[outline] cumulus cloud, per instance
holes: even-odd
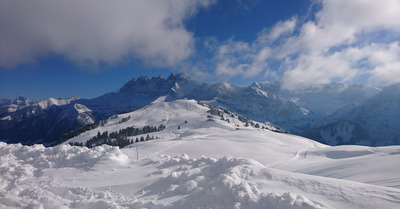
[[[240,75],[247,78],[256,76],[263,72],[266,75],[276,75],[269,68],[268,59],[272,57],[272,52],[269,44],[278,40],[294,31],[297,19],[294,17],[289,20],[278,22],[271,30],[265,29],[260,32],[257,39],[254,43],[239,42],[232,40],[230,40],[218,47],[216,55],[217,66],[216,67],[216,74],[222,76],[231,77]]]
[[[400,78],[394,78],[387,75],[399,75],[400,68],[396,68],[399,58],[398,47],[398,42],[393,40],[381,40],[380,37],[367,38],[377,32],[384,32],[393,31],[398,34],[400,31],[400,22],[395,20],[400,19],[400,2],[395,0],[373,1],[366,1],[362,0],[348,1],[343,0],[331,1],[324,0],[322,3],[322,10],[317,13],[315,22],[308,22],[302,25],[298,36],[292,36],[287,41],[279,50],[279,58],[287,57],[296,54],[300,55],[290,60],[283,77],[284,87],[291,87],[301,85],[310,85],[329,82],[333,80],[348,81],[359,76],[365,76],[369,77],[369,81],[378,82],[400,82]]]
[[[296,26],[297,18],[293,16],[290,20],[284,21],[280,21],[273,26],[270,30],[266,29],[265,29],[258,35],[258,39],[257,41],[261,43],[270,43],[275,41],[280,38],[284,35],[287,34],[292,34],[294,31]]]
[[[85,64],[95,65],[100,63],[113,64],[128,58],[134,58],[139,59],[150,65],[166,67],[176,65],[194,52],[194,41],[193,34],[186,30],[184,26],[184,20],[195,14],[199,8],[206,7],[215,1],[211,0],[127,0],[112,1],[104,0],[71,0],[65,1],[43,0],[28,1],[0,0],[0,66],[11,68],[23,63],[30,62],[49,54],[57,54],[65,57],[69,60],[79,64]]]
[[[252,55],[251,48],[248,43],[240,42],[228,41],[228,43],[221,45],[218,49],[216,56],[217,62],[218,62],[216,70],[216,74],[220,76],[226,76],[230,77],[235,76],[240,74],[244,74],[247,68],[249,68],[249,64],[241,61],[243,60],[250,59]]]
[[[334,0],[317,0],[315,4],[320,4],[321,8],[315,15],[315,19],[304,22],[300,22],[296,16],[288,20],[279,22],[269,29],[262,30],[255,41],[251,43],[236,42],[231,40],[219,48],[216,73],[230,75],[257,76],[263,73],[268,75],[271,71],[268,63],[273,61],[280,63],[280,69],[273,69],[282,73],[283,88],[290,88],[337,81],[344,82],[366,77],[370,83],[389,83],[400,82],[400,67],[399,63],[400,57],[399,51],[400,23],[400,0],[384,0],[380,1],[368,0]],[[237,44],[247,46],[247,50],[235,50]],[[236,53],[219,53],[225,49]]]

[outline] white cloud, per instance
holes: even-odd
[[[262,30],[255,41],[251,43],[239,43],[243,45],[247,45],[249,49],[223,56],[218,54],[217,74],[236,75],[241,75],[245,77],[254,77],[260,74],[277,76],[271,73],[268,63],[272,61],[281,63],[279,70],[282,71],[282,79],[284,87],[288,88],[325,83],[335,80],[344,82],[367,77],[367,81],[374,83],[387,83],[400,82],[400,55],[399,51],[400,23],[400,1],[396,0],[384,0],[380,1],[368,0],[323,0],[315,2],[321,4],[321,9],[315,14],[315,20],[301,23],[294,17],[288,20],[279,22],[269,29]],[[234,45],[238,43],[230,40],[222,47],[227,48],[235,48],[228,45]],[[389,37],[384,34],[391,34]]]
[[[151,66],[173,66],[185,59],[194,52],[194,41],[193,34],[187,31],[183,24],[184,20],[194,14],[200,7],[206,7],[214,1],[210,0],[203,1],[199,0],[121,0],[117,1],[99,0],[71,0],[65,1],[43,0],[28,1],[0,0],[0,66],[7,67],[14,67],[22,63],[32,62],[39,58],[53,53],[64,56],[71,61],[81,64],[95,64],[103,63],[112,64],[122,61],[126,58],[132,58],[140,59]]]
[[[251,47],[246,43],[242,42],[228,41],[227,43],[219,47],[216,55],[217,65],[216,70],[216,74],[220,76],[231,77],[245,73],[249,65],[245,60],[249,60],[253,56],[251,51],[252,51]]]
[[[350,63],[339,54],[334,54],[330,56],[325,56],[317,54],[311,54],[309,55],[302,55],[294,60],[288,60],[286,64],[288,69],[284,74],[283,84],[283,88],[295,88],[301,86],[305,86],[315,84],[328,83],[332,79],[350,80],[357,75],[357,71],[351,68]]]
[[[357,32],[361,30],[374,30],[377,28],[388,28],[398,30],[400,30],[400,22],[398,21],[400,17],[400,1],[396,0],[382,0],[378,1],[374,0],[354,0],[350,1],[346,0],[337,0],[333,1],[329,0],[322,0],[323,8],[317,15],[318,20],[318,25],[322,27],[331,27],[335,25],[340,25],[345,26],[348,28],[353,28]]]
[[[280,21],[273,26],[270,30],[264,29],[258,36],[258,37],[257,41],[261,43],[270,43],[275,41],[280,38],[284,35],[293,33],[294,29],[295,30],[297,19],[296,17],[292,17],[290,20],[284,21]]]
[[[369,73],[371,75],[369,80],[373,83],[381,83],[386,81],[391,83],[395,83],[400,82],[400,48],[399,41],[391,44],[382,46],[378,45],[373,45],[364,51],[368,51],[369,59],[373,67]]]
[[[256,41],[252,44],[230,40],[218,47],[216,58],[217,63],[216,70],[217,75],[228,77],[238,76],[239,75],[245,77],[245,78],[254,77],[262,73],[265,75],[271,75],[275,76],[276,74],[271,71],[268,66],[268,59],[273,56],[271,49],[267,44],[276,41],[282,37],[293,32],[294,31],[297,19],[294,17],[289,20],[279,22],[270,30],[265,29],[259,33]]]
[[[387,82],[393,83],[400,82],[400,46],[398,41],[390,44],[372,44],[360,47],[349,47],[340,51],[330,54],[328,53],[324,55],[320,54],[306,55],[302,55],[294,60],[288,59],[285,64],[288,70],[284,73],[283,86],[285,88],[293,88],[304,85],[310,85],[330,82],[332,79],[344,81],[348,81],[358,76],[366,76],[369,78],[369,82],[376,84]]]
[[[366,38],[367,42],[363,42],[363,38],[370,36],[372,33],[386,30],[391,31],[400,32],[400,10],[400,1],[394,0],[372,1],[357,0],[351,1],[344,0],[330,1],[324,0],[322,3],[322,10],[317,13],[315,22],[308,22],[302,25],[300,35],[290,37],[284,45],[278,49],[279,58],[295,55],[299,55],[294,61],[284,74],[283,80],[286,87],[301,85],[310,85],[318,83],[325,83],[333,80],[348,81],[355,77],[369,75],[370,81],[389,82],[399,82],[400,79],[393,79],[389,74],[396,74],[396,63],[395,59],[378,60],[375,58],[381,54],[385,54],[385,57],[398,57],[398,53],[391,46],[399,44],[391,42],[384,44],[378,42],[384,42],[387,40],[373,40]],[[368,63],[368,66],[357,66],[363,60]],[[312,59],[308,56],[314,56]]]

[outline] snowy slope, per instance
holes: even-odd
[[[90,150],[86,148],[63,146],[48,148],[38,145],[30,147],[0,143],[0,152],[3,157],[1,163],[2,186],[0,190],[0,207],[5,208],[263,208],[280,209],[349,208],[396,208],[400,202],[400,193],[399,189],[336,179],[302,174],[284,171],[272,168],[254,160],[245,158],[231,157],[212,158],[208,157],[191,157],[186,154],[175,156],[160,155],[139,160],[132,159],[123,153],[135,152],[134,148],[122,150],[106,146],[100,147]]]
[[[210,154],[216,156],[226,154],[218,152],[216,147],[206,152],[200,157],[192,157],[191,152],[199,148],[205,149],[216,144],[207,144],[218,139],[197,139],[204,142],[187,147],[181,146],[180,139],[171,142],[168,146],[170,152],[155,145],[160,142],[152,141],[153,146],[139,148],[141,153],[149,149],[159,149],[162,153],[184,151],[190,155],[181,154],[176,157],[159,153],[149,156],[143,155],[138,161],[135,155],[137,151],[131,148],[121,150],[106,146],[90,149],[63,145],[52,148],[45,148],[40,145],[29,147],[0,143],[0,152],[2,156],[0,167],[2,179],[0,191],[0,207],[5,208],[169,208],[298,208],[396,208],[400,203],[400,189],[336,179],[302,174],[276,169],[250,158],[232,157],[205,157]],[[256,152],[253,156],[261,159],[280,158],[275,152],[265,152],[261,154]],[[237,150],[246,149],[225,141],[223,148],[233,154]],[[399,162],[399,147],[394,147],[392,151],[395,158],[393,163]],[[337,167],[324,167],[324,171],[333,173]],[[346,154],[360,155],[358,149],[353,149]],[[296,165],[296,159],[285,160],[281,158],[286,162]],[[357,167],[350,170],[362,172],[366,170]],[[346,155],[338,153],[333,156],[344,158]],[[337,161],[335,166],[350,164]],[[392,169],[392,175],[399,174]],[[268,146],[278,148],[273,143]],[[382,176],[369,175],[381,179]],[[322,161],[318,161],[315,166]]]
[[[107,132],[111,132],[129,127],[135,127],[140,128],[144,126],[158,126],[162,124],[166,126],[166,129],[161,132],[152,133],[153,137],[158,137],[164,139],[173,139],[179,137],[183,137],[179,134],[185,132],[186,135],[191,135],[191,131],[205,130],[206,132],[210,129],[215,129],[219,131],[232,131],[238,129],[252,129],[261,131],[263,126],[269,130],[278,131],[279,128],[266,123],[267,124],[258,123],[260,128],[256,128],[249,125],[247,128],[245,123],[239,120],[239,115],[227,110],[230,114],[224,114],[223,119],[219,116],[213,115],[209,113],[210,109],[207,104],[201,104],[194,100],[189,100],[185,99],[181,100],[175,100],[168,102],[169,98],[168,96],[162,96],[155,100],[151,104],[132,112],[117,115],[110,117],[105,125],[104,125],[83,133],[63,143],[66,144],[72,142],[81,142],[85,143],[88,139],[95,136],[99,133]],[[129,118],[127,121],[121,122],[125,118]],[[139,135],[132,138],[140,137]],[[258,122],[252,122],[255,124]]]
[[[374,148],[358,146],[344,146],[332,147],[301,137],[288,134],[279,133],[249,125],[248,127],[234,114],[224,114],[224,120],[214,115],[213,120],[209,121],[210,108],[192,100],[179,100],[171,101],[166,97],[161,97],[149,105],[135,111],[110,117],[105,124],[71,139],[67,142],[83,142],[99,132],[118,130],[130,126],[141,127],[147,125],[155,126],[163,123],[166,127],[163,131],[150,133],[160,139],[136,143],[121,149],[104,145],[90,149],[83,147],[72,147],[66,144],[48,148],[38,145],[30,147],[0,143],[0,208],[256,208],[285,209],[343,208],[386,209],[399,207],[400,201],[400,146]],[[275,131],[274,127],[259,123]]]

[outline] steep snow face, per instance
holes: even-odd
[[[92,110],[88,109],[85,105],[76,103],[65,107],[61,114],[58,118],[57,123],[64,120],[68,120],[72,122],[73,122],[77,121],[83,125],[93,124],[95,122],[95,118],[92,114]]]

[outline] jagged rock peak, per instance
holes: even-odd
[[[148,91],[150,87],[152,91],[158,90],[151,87],[156,87],[160,88],[164,87],[168,89],[169,89],[178,81],[192,81],[192,80],[188,75],[181,73],[176,74],[172,73],[171,74],[166,80],[162,75],[161,75],[157,77],[152,77],[150,80],[150,78],[146,76],[138,77],[140,78],[135,78],[129,81],[120,88],[120,92],[145,92],[144,90]]]
[[[171,73],[169,77],[166,79],[170,80],[174,80],[176,81],[183,80],[192,80],[187,74],[181,73],[176,74],[172,73]]]
[[[28,100],[26,97],[21,95],[22,96],[19,96],[14,100],[19,101],[24,101]]]
[[[149,81],[149,77],[147,76],[142,76],[138,78],[137,81]]]
[[[78,100],[81,98],[77,96],[72,96],[66,99],[72,101]]]

